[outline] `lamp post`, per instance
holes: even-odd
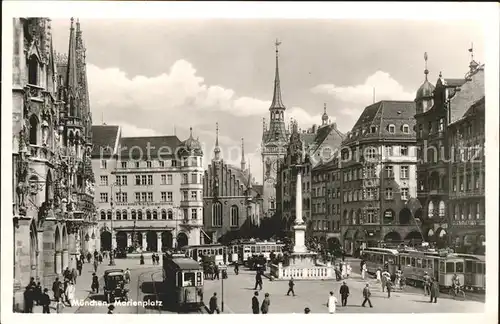
[[[110,227],[111,235],[111,246],[110,257],[109,266],[114,266],[115,264],[114,258],[113,243],[113,231],[114,233],[113,224],[114,211],[113,194],[113,187],[118,184],[116,182],[112,184],[110,189],[111,195],[110,199],[111,213]]]

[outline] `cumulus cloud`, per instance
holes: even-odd
[[[365,79],[363,83],[356,85],[342,86],[331,84],[320,84],[311,89],[313,93],[333,95],[331,96],[344,102],[346,106],[338,111],[347,116],[357,117],[365,106],[370,105],[373,101],[373,92],[375,87],[375,96],[376,101],[385,100],[414,100],[414,93],[407,92],[399,82],[391,77],[389,73],[381,71],[377,71]]]
[[[117,68],[102,68],[89,64],[88,70],[90,93],[94,105],[105,107],[111,106],[115,108],[126,107],[138,107],[144,110],[160,111],[166,109],[184,108],[199,109],[209,111],[223,111],[238,116],[262,115],[266,113],[271,102],[243,96],[237,96],[233,90],[217,85],[209,85],[205,84],[204,78],[198,75],[192,64],[184,60],[178,60],[170,68],[168,73],[163,73],[155,77],[136,76],[131,78],[124,72]]]

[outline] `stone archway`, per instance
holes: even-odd
[[[188,237],[184,232],[180,232],[177,236],[177,247],[180,248],[184,246],[188,245]]]
[[[412,231],[406,235],[405,240],[406,241],[408,241],[413,244],[412,245],[417,243],[423,241],[423,238],[421,233],[417,231]]]
[[[146,233],[146,237],[147,245],[146,251],[155,252],[157,251],[157,235],[155,231],[149,231]]]
[[[403,208],[399,213],[399,224],[402,225],[406,225],[410,224],[411,218],[411,211],[407,208]]]
[[[161,233],[162,245],[162,251],[165,251],[173,248],[173,239],[172,232],[170,231],[165,231]]]
[[[100,235],[101,246],[101,250],[106,251],[110,251],[112,246],[112,237],[110,232],[108,231],[103,231]]]
[[[402,241],[402,237],[401,236],[398,232],[392,231],[388,233],[384,236],[384,242],[398,242],[398,243]]]
[[[116,233],[116,243],[117,249],[122,250],[126,250],[128,242],[127,241],[127,233],[122,231],[120,231]]]

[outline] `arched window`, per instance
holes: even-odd
[[[121,211],[120,210],[116,210],[116,220],[121,220]]]
[[[222,204],[219,202],[215,202],[212,207],[212,227],[221,227],[222,225]]]
[[[231,207],[231,214],[230,223],[230,227],[238,227],[239,225],[239,210],[238,206],[234,205],[232,206]]]
[[[153,220],[157,220],[158,218],[158,214],[156,210],[153,210]]]
[[[146,218],[147,220],[151,220],[152,218],[151,212],[152,211],[148,210],[146,212]]]
[[[137,218],[138,220],[142,220],[142,210],[138,210],[137,214]]]
[[[440,201],[439,203],[438,212],[440,218],[444,218],[445,216],[445,205],[444,201]]]
[[[128,216],[127,214],[127,210],[125,209],[123,210],[122,211],[122,218],[123,220],[127,220]]]
[[[434,215],[434,206],[432,201],[430,201],[428,205],[428,218],[432,218]]]
[[[131,216],[132,220],[136,220],[136,211],[134,210],[131,211]]]
[[[172,210],[168,210],[167,217],[167,219],[172,220],[173,218],[173,212]]]
[[[355,213],[352,209],[350,212],[350,224],[356,225],[357,224],[356,222],[356,218],[354,213]]]
[[[113,211],[109,210],[107,212],[107,219],[110,220],[112,219],[112,212]]]
[[[389,126],[388,124],[388,129],[389,133],[393,134],[395,133],[395,129],[396,129],[395,125],[391,124]]]
[[[38,85],[38,72],[39,74],[38,67],[39,69],[38,61],[37,57],[34,55],[32,55],[29,60],[28,67],[28,83],[32,85]]]
[[[409,126],[406,124],[405,123],[402,127],[402,129],[403,133],[408,134],[409,132]]]
[[[166,220],[167,218],[167,214],[166,210],[162,209],[161,212],[161,218],[162,220]]]
[[[106,220],[106,214],[104,210],[101,210],[100,214],[101,220]]]
[[[37,145],[38,143],[38,118],[34,115],[32,115],[29,120],[30,124],[29,137],[29,143],[32,145]]]

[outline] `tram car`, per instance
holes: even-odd
[[[398,250],[394,249],[380,248],[372,247],[374,248],[366,248],[362,250],[361,255],[362,259],[366,260],[366,265],[368,273],[375,274],[378,269],[384,270],[384,266],[387,262],[388,266],[388,270],[391,274],[395,273],[399,268],[399,254]]]
[[[220,244],[209,244],[205,245],[197,245],[185,246],[181,248],[181,251],[188,257],[198,262],[202,262],[202,258],[207,256],[208,257],[214,257],[215,261],[218,265],[223,264],[227,264],[228,258],[228,251],[227,247]]]
[[[464,281],[460,283],[462,283],[466,289],[475,291],[484,292],[486,287],[485,268],[485,256],[480,255],[462,254],[457,254],[457,256],[465,259],[465,264]]]
[[[204,280],[203,267],[196,261],[191,258],[187,257],[183,254],[175,254],[167,253],[163,255],[163,274],[165,291],[163,292],[165,304],[179,310],[198,310],[204,306],[203,299],[203,290]]]
[[[263,255],[267,261],[270,261],[270,257],[273,252],[275,256],[283,255],[283,251],[285,244],[273,242],[253,242],[252,241],[248,242],[240,243],[238,247],[238,262],[248,266],[251,261],[252,257]]]

